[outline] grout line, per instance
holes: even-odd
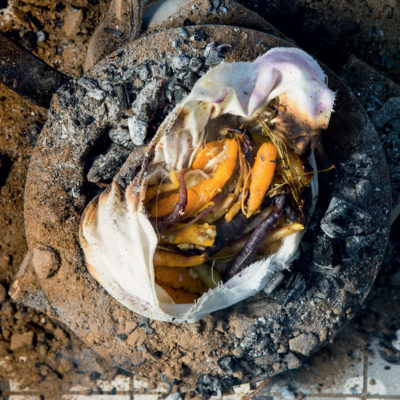
[[[364,357],[363,370],[363,390],[362,392],[364,396],[362,397],[365,399],[367,398],[368,394],[368,356],[365,351]]]
[[[340,398],[363,399],[362,394],[345,394],[329,393],[311,394],[305,393],[306,398]]]
[[[370,394],[366,395],[362,393],[360,394],[342,394],[332,393],[310,394],[304,393],[307,399],[308,398],[339,398],[360,399],[389,400],[400,400],[400,396],[398,395],[390,395]]]
[[[134,400],[134,376],[133,373],[130,377],[130,400]]]

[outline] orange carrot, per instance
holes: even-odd
[[[192,256],[187,256],[180,254],[162,250],[157,249],[154,254],[153,259],[153,265],[156,267],[164,266],[165,267],[190,267],[202,264],[206,261],[206,255],[204,254]]]
[[[176,289],[174,288],[169,285],[159,282],[158,285],[162,287],[168,294],[176,304],[190,304],[192,303],[199,298],[200,294],[184,291],[186,290]]]
[[[202,169],[206,166],[208,162],[219,154],[223,149],[224,145],[223,141],[218,140],[216,141],[208,142],[203,149],[199,150],[196,154],[194,160],[192,164],[192,169]]]
[[[193,224],[185,228],[185,224],[176,224],[175,227],[178,231],[171,231],[163,233],[159,239],[159,243],[178,244],[185,244],[187,243],[202,246],[209,247],[213,245],[215,240],[216,232],[216,226],[206,223],[200,224]]]
[[[247,204],[247,211],[246,216],[249,217],[258,210],[267,191],[272,181],[276,165],[277,151],[274,145],[270,142],[265,142],[260,147],[257,153],[256,158],[251,173],[251,178],[249,190],[249,198]]]
[[[200,293],[208,289],[200,279],[192,277],[191,273],[190,273],[188,268],[161,267],[155,267],[154,270],[155,275],[155,279],[157,283],[162,283],[170,286],[176,289],[181,289],[189,292],[196,293]]]
[[[225,159],[217,167],[214,173],[213,177],[207,179],[189,188],[188,191],[187,205],[183,217],[187,216],[193,211],[195,211],[211,200],[223,187],[231,177],[236,164],[238,153],[238,142],[232,138],[225,141],[224,151],[226,155]],[[178,201],[179,195],[175,193],[158,201],[151,209],[151,216],[158,218],[168,215],[172,212],[177,201]]]

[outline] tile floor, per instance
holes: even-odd
[[[259,383],[256,388],[250,388],[249,384],[234,388],[234,393],[223,396],[224,400],[284,400],[310,399],[314,400],[353,399],[385,400],[389,399],[400,400],[400,364],[390,364],[381,357],[378,340],[374,339],[349,349],[348,343],[343,339],[352,332],[345,330],[334,344],[320,351],[298,370],[292,371]],[[117,376],[113,381],[96,381],[97,390],[79,386],[72,387],[69,392],[63,395],[63,400],[157,400],[161,399],[174,400],[182,399],[178,393],[167,395],[165,387],[161,386],[151,391],[147,389],[147,384],[132,377]],[[9,390],[3,393],[1,400],[44,400],[40,395],[31,390],[21,388],[13,382],[9,382]]]

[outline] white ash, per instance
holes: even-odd
[[[184,56],[176,56],[171,59],[171,67],[175,70],[180,70],[187,69],[189,65],[190,60],[188,57]]]
[[[179,34],[180,34],[182,38],[187,39],[189,38],[189,34],[188,33],[184,27],[180,27],[178,28]]]
[[[88,91],[87,94],[89,97],[99,101],[103,100],[105,96],[106,95],[104,91],[100,89],[95,89]]]
[[[44,42],[46,39],[46,35],[43,31],[39,30],[41,31],[38,31],[36,35],[37,35],[37,41],[40,43]]]
[[[113,86],[111,82],[107,80],[103,80],[101,83],[101,88],[108,94],[110,94],[113,90]]]
[[[134,145],[140,146],[140,145],[144,144],[145,139],[147,134],[147,122],[143,121],[136,116],[131,116],[133,117],[128,118],[128,122],[129,134],[132,141]]]
[[[82,89],[83,95],[102,98],[105,115],[110,125],[106,133],[112,142],[108,151],[96,156],[88,175],[88,180],[95,183],[108,181],[115,176],[121,165],[121,160],[125,160],[129,152],[142,145],[151,139],[158,125],[179,101],[180,101],[188,94],[199,77],[209,69],[203,57],[188,57],[185,53],[174,57],[166,58],[159,62],[149,61],[144,64],[130,66],[124,69],[121,77],[121,71],[111,67],[112,76],[99,82],[89,78],[80,78],[78,84]],[[203,38],[203,32],[199,30],[196,35]],[[152,120],[151,129],[147,126],[150,119]]]
[[[151,79],[144,87],[138,95],[136,99],[132,105],[132,109],[133,113],[140,117],[143,121],[147,121],[150,116],[149,114],[154,113],[158,106],[158,101],[160,92],[162,85],[161,80]]]
[[[280,391],[283,400],[295,400],[296,398],[296,397],[295,393],[291,390],[289,386],[283,386],[285,387],[281,388],[281,393]]]
[[[131,139],[130,132],[128,128],[128,123],[127,126],[119,126],[115,128],[111,128],[108,134],[113,143],[120,145],[124,147],[129,150],[133,150],[134,149],[134,145]]]
[[[109,96],[107,96],[104,102],[106,109],[107,116],[110,121],[115,120],[118,115],[119,115],[120,109],[118,98],[114,96],[113,97]]]
[[[194,58],[191,58],[189,63],[189,67],[192,71],[197,72],[203,67],[203,63],[204,64],[202,59],[196,57],[192,57]]]
[[[220,48],[215,45],[215,41],[213,41],[208,44],[207,45],[204,51],[205,63],[208,66],[210,66],[218,64],[223,61],[224,61],[224,57],[221,53]]]
[[[125,161],[129,155],[129,151],[123,147],[115,144],[112,144],[107,152],[97,157],[94,162],[87,175],[88,181],[94,183],[105,182],[109,181],[113,178]]]
[[[82,87],[89,91],[91,90],[98,89],[99,89],[99,86],[96,80],[87,77],[83,77],[78,79],[77,80],[77,84]]]
[[[144,82],[149,78],[151,77],[151,73],[146,65],[143,64],[138,66],[136,71],[138,78],[142,80]]]

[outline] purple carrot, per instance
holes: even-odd
[[[235,256],[227,267],[223,275],[223,281],[226,282],[241,271],[254,262],[258,250],[267,234],[277,223],[283,214],[286,196],[285,195],[281,195],[277,198],[276,209],[261,222],[259,224],[250,235],[242,250]]]
[[[164,232],[177,222],[183,215],[187,205],[187,190],[186,185],[184,180],[185,170],[181,170],[178,177],[179,193],[179,197],[178,201],[175,205],[173,211],[169,215],[159,218],[151,218],[150,220],[155,230],[160,233]]]
[[[216,228],[216,236],[215,241],[213,246],[207,250],[208,255],[213,255],[219,251],[233,239],[238,238],[242,233],[244,226],[252,220],[247,218],[242,212],[240,212],[229,222],[227,222],[224,217],[221,222],[217,223]]]
[[[243,153],[247,161],[252,165],[254,161],[255,153],[255,145],[253,140],[250,136],[245,133],[243,133],[242,140],[243,142],[242,147]]]

